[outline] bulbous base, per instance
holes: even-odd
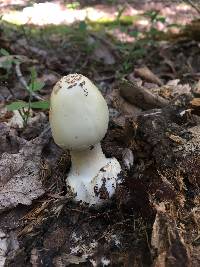
[[[67,179],[66,180],[66,184],[71,188],[72,192],[76,195],[75,200],[78,201],[82,201],[87,203],[90,205],[100,205],[108,201],[112,197],[115,192],[118,183],[122,182],[120,178],[121,167],[117,159],[113,158],[107,159],[105,157],[105,163],[101,169],[95,174],[89,172],[76,175],[73,171],[70,171]]]

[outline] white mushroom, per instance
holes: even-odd
[[[53,137],[56,144],[64,149],[69,149],[71,155],[72,165],[66,181],[67,184],[76,195],[75,200],[85,202],[90,205],[103,203],[109,199],[115,192],[117,185],[120,181],[119,175],[121,171],[120,163],[114,158],[106,158],[102,150],[100,142],[106,134],[109,120],[109,114],[108,107],[104,98],[96,86],[87,78],[80,74],[69,74],[61,79],[55,86],[51,95],[50,122]]]

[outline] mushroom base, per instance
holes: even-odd
[[[90,205],[100,205],[108,201],[112,197],[116,190],[117,184],[121,182],[119,175],[121,171],[121,167],[117,159],[113,158],[106,158],[102,151],[100,143],[98,144],[91,150],[82,151],[76,152],[71,152],[72,162],[72,167],[69,173],[66,181],[67,185],[71,188],[72,192],[76,195],[75,200],[78,201],[82,201],[87,203]]]

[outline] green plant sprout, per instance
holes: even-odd
[[[156,10],[152,10],[145,12],[143,15],[149,18],[150,20],[151,25],[149,30],[150,31],[146,32],[146,37],[150,39],[154,39],[154,38],[163,34],[163,31],[158,30],[155,26],[156,23],[159,22],[160,22],[166,25],[167,27],[166,19],[165,17],[160,15],[160,11]]]
[[[28,102],[22,101],[18,101],[10,103],[12,104],[6,105],[8,111],[11,111],[18,110],[23,120],[24,129],[25,127],[26,129],[28,122],[28,118],[29,120],[31,108],[36,109],[41,109],[45,110],[49,108],[49,101],[40,101],[32,102],[34,92],[39,91],[43,88],[45,84],[42,82],[38,81],[37,76],[37,74],[35,68],[31,68],[30,73],[30,82],[27,88],[27,90],[29,94],[29,98]]]

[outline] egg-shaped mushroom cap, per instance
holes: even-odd
[[[62,77],[55,85],[52,92],[50,102],[50,112],[49,116],[52,133],[55,143],[64,149],[77,150],[83,150],[101,141],[105,135],[107,131],[109,119],[109,113],[107,104],[104,98],[96,86],[86,77],[80,74],[69,74],[69,75]]]

